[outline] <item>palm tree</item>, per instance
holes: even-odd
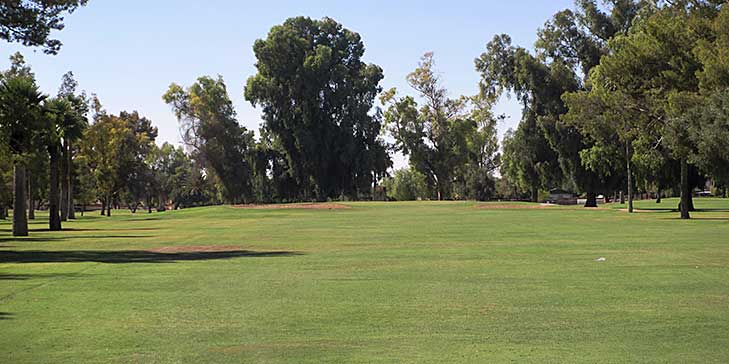
[[[89,109],[87,101],[83,95],[79,96],[69,94],[64,97],[68,102],[71,108],[70,112],[62,127],[64,147],[63,153],[64,157],[63,165],[62,186],[66,186],[62,200],[66,202],[66,215],[68,219],[75,219],[75,213],[73,193],[73,155],[75,143],[82,138],[84,131],[88,125],[87,116]],[[62,220],[64,215],[62,211]]]
[[[54,98],[46,101],[44,105],[44,120],[46,124],[44,130],[44,139],[50,159],[49,160],[50,183],[49,190],[49,228],[52,232],[62,230],[60,204],[62,197],[59,190],[59,181],[60,177],[59,168],[59,164],[62,163],[62,153],[61,151],[64,127],[73,116],[72,106],[68,100],[64,98]]]
[[[40,111],[40,105],[46,96],[41,94],[33,78],[26,75],[19,75],[4,78],[0,84],[0,132],[7,142],[13,156],[14,174],[13,236],[28,236],[28,222],[26,214],[26,166],[28,154],[32,149],[34,139],[40,129],[38,122]]]

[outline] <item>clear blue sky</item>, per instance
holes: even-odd
[[[288,1],[272,0],[251,2],[247,1],[91,0],[88,5],[66,18],[66,30],[53,34],[65,44],[58,56],[51,56],[17,45],[0,42],[0,68],[8,68],[7,56],[20,50],[34,69],[39,83],[46,93],[56,94],[63,73],[73,70],[82,90],[97,93],[108,111],[135,110],[150,118],[160,130],[159,141],[179,142],[177,120],[160,98],[172,81],[188,86],[200,75],[223,75],[237,110],[239,122],[257,131],[261,113],[244,100],[243,89],[246,79],[255,73],[252,45],[256,39],[264,38],[270,28],[290,17],[302,15],[317,18],[329,16],[361,35],[366,47],[365,60],[383,67],[385,75],[383,88],[396,87],[405,93],[410,93],[404,78],[416,65],[423,53],[433,51],[444,83],[452,96],[477,93],[478,78],[473,61],[485,49],[485,45],[495,34],[508,33],[516,44],[531,48],[536,38],[536,31],[554,12],[573,6],[573,0],[399,1]],[[495,110],[511,117],[498,126],[501,133],[518,123],[521,108],[513,101],[503,100]]]

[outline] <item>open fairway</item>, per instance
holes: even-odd
[[[729,355],[729,200],[697,199],[694,220],[680,221],[676,212],[658,210],[630,215],[615,209],[543,208],[487,208],[472,202],[350,203],[346,209],[247,209],[224,206],[149,214],[118,212],[111,219],[93,214],[65,224],[63,232],[48,232],[46,215],[31,223],[30,238],[12,238],[9,221],[0,221],[0,363],[484,363],[489,362],[588,363],[728,363]],[[637,202],[638,208],[656,208],[654,201]],[[676,207],[677,200],[665,200],[659,207]]]

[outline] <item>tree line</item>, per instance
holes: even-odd
[[[690,218],[692,189],[710,178],[718,186],[727,187],[729,168],[727,111],[729,12],[719,0],[676,1],[610,0],[600,7],[595,0],[577,0],[574,8],[558,12],[541,27],[533,50],[514,45],[507,34],[495,36],[473,63],[480,76],[478,95],[451,96],[442,84],[432,52],[425,54],[407,80],[415,96],[382,89],[383,68],[362,61],[365,49],[361,36],[331,19],[290,18],[253,44],[257,72],[245,83],[244,99],[262,110],[263,122],[257,135],[240,124],[223,78],[204,76],[188,87],[173,83],[162,97],[178,120],[184,146],[156,145],[157,130],[150,120],[136,112],[107,113],[98,97],[80,92],[71,72],[64,76],[56,96],[41,94],[33,73],[20,54],[11,56],[11,67],[0,75],[0,218],[12,202],[15,235],[25,235],[36,206],[49,209],[51,231],[87,206],[99,204],[102,215],[110,216],[113,208],[158,210],[210,204],[379,199],[454,199],[527,198],[538,202],[541,191],[562,187],[586,195],[586,206],[596,206],[598,194],[625,194],[631,211],[635,192],[681,195],[681,218]],[[71,12],[87,1],[52,2],[37,0],[26,3],[46,5],[49,13],[23,12],[22,3],[0,18],[0,36],[8,41],[43,47],[46,53],[56,54],[61,42],[49,40],[50,29],[62,29],[62,12]],[[502,95],[514,96],[523,106],[521,121],[499,144],[495,126],[504,117],[493,114],[493,106]],[[389,175],[395,151],[408,156],[409,167]]]
[[[694,187],[704,187],[708,177],[725,191],[729,181],[729,127],[727,110],[729,79],[729,62],[726,56],[729,37],[729,11],[723,1],[709,0],[678,1],[610,0],[602,7],[592,0],[577,0],[575,8],[558,12],[539,31],[534,50],[513,46],[508,35],[497,35],[487,46],[487,50],[475,61],[481,76],[481,90],[488,95],[514,94],[523,106],[522,120],[516,129],[509,132],[503,142],[502,175],[519,191],[529,194],[535,202],[540,189],[562,186],[586,194],[588,206],[595,206],[597,193],[610,194],[615,191],[626,191],[630,213],[636,191],[653,192],[659,199],[663,193],[681,195],[680,214],[685,220],[693,209],[692,194]]]

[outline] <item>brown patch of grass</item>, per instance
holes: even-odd
[[[347,209],[351,208],[350,206],[334,203],[301,203],[297,204],[273,204],[255,205],[251,204],[243,205],[237,205],[233,208],[252,209],[330,209],[328,210],[336,209]]]

